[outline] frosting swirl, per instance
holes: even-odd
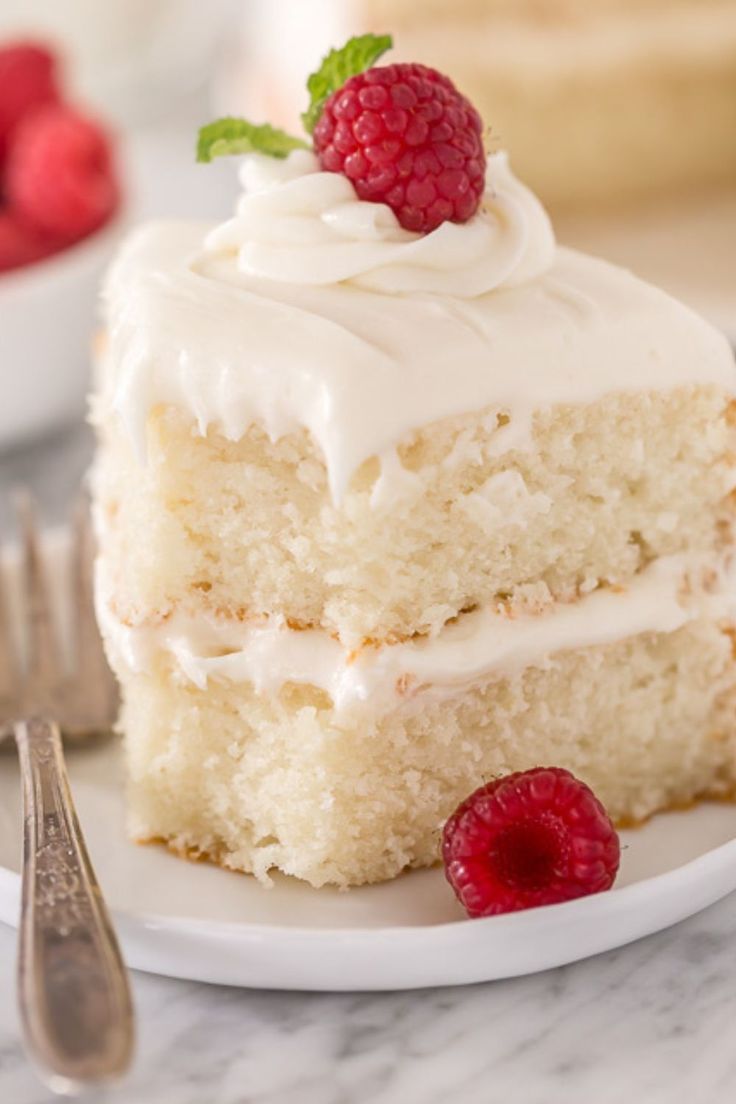
[[[321,286],[347,282],[362,288],[387,294],[418,293],[448,294],[468,300],[502,287],[512,287],[536,278],[551,266],[556,243],[548,216],[535,196],[513,176],[505,152],[488,158],[486,194],[480,211],[465,224],[446,222],[425,236],[403,229],[388,205],[358,199],[350,180],[339,174],[320,171],[315,154],[299,149],[283,161],[256,154],[247,155],[241,170],[241,181],[245,190],[238,203],[236,217],[213,230],[206,238],[205,252],[211,255],[235,255],[238,270],[248,276],[293,284]]]

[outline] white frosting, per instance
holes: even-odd
[[[312,151],[297,150],[283,161],[257,154],[246,157],[240,175],[245,191],[238,204],[236,217],[208,234],[204,248],[209,255],[233,256],[238,270],[248,276],[302,285],[329,285],[347,281],[356,286],[389,294],[431,292],[466,299],[531,280],[549,268],[554,258],[554,236],[548,216],[535,196],[512,175],[505,152],[488,158],[486,193],[479,213],[464,224],[447,222],[425,236],[403,229],[387,205],[359,200],[350,181],[341,174],[322,172]]]
[[[600,589],[570,604],[557,605],[549,614],[514,616],[487,607],[462,615],[433,638],[417,638],[401,644],[365,648],[353,654],[323,630],[295,631],[280,622],[253,625],[176,616],[155,628],[132,628],[122,625],[109,611],[109,590],[100,567],[98,582],[99,619],[116,663],[133,671],[147,671],[156,652],[169,652],[186,678],[203,689],[210,679],[252,683],[260,694],[275,694],[287,681],[319,687],[331,697],[338,716],[363,711],[379,717],[411,697],[451,696],[492,676],[510,676],[530,666],[546,666],[557,652],[611,643],[644,632],[673,632],[698,616],[732,619],[736,616],[736,580],[732,566],[716,575],[678,555],[656,560],[624,590]],[[702,586],[702,578],[708,578],[708,590]]]
[[[445,224],[424,238],[402,230],[387,207],[358,201],[350,184],[339,175],[316,172],[311,155],[298,151],[283,162],[247,161],[243,176],[253,190],[240,201],[237,218],[214,230],[198,224],[155,224],[142,229],[130,239],[112,270],[106,290],[111,348],[102,375],[101,415],[116,410],[143,452],[147,414],[156,404],[172,404],[191,414],[203,434],[212,425],[234,440],[257,422],[274,438],[306,426],[324,455],[333,498],[339,502],[359,465],[372,455],[384,456],[415,429],[447,417],[493,407],[511,416],[498,448],[526,446],[533,410],[558,402],[588,403],[613,392],[669,389],[685,384],[712,383],[734,390],[734,361],[725,339],[679,303],[620,269],[573,251],[553,248],[548,220],[531,194],[514,180],[503,156],[491,158],[485,208],[465,225]],[[385,484],[380,496],[391,497],[395,490]]]

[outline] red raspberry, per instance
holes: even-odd
[[[4,160],[12,131],[25,115],[42,105],[57,100],[56,74],[54,58],[44,47],[28,42],[0,49],[0,161]]]
[[[21,222],[13,214],[3,210],[0,214],[0,273],[30,264],[56,251],[57,244]]]
[[[427,233],[446,221],[465,222],[477,211],[484,188],[485,172],[481,119],[477,111],[444,74],[420,64],[396,64],[372,68],[351,78],[328,98],[313,134],[315,149],[324,170],[346,174],[361,199],[385,203],[393,209],[401,225],[409,230]]]
[[[25,118],[16,129],[8,158],[6,184],[7,197],[18,213],[29,225],[67,244],[92,232],[108,219],[117,206],[119,195],[108,137],[98,124],[69,107],[53,105],[42,108]]]
[[[457,808],[444,827],[442,850],[446,876],[470,917],[479,917],[561,902],[611,888],[618,870],[620,851],[618,836],[605,809],[589,787],[562,767],[538,768],[514,773],[479,788]]]

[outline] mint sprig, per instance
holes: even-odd
[[[310,149],[309,143],[268,124],[253,124],[242,118],[224,117],[200,128],[198,136],[196,154],[198,162],[210,162],[216,157],[258,152],[282,159],[295,149]],[[332,49],[323,60],[319,69],[308,77],[307,87],[310,97],[309,107],[301,116],[306,132],[311,135],[329,96],[343,85],[349,78],[370,68],[393,44],[392,36],[367,33],[350,39],[341,49]]]
[[[198,162],[210,162],[216,157],[254,152],[260,152],[274,157],[283,159],[292,151],[299,148],[310,148],[308,143],[268,124],[255,125],[241,118],[225,117],[204,126],[199,130],[196,153]]]
[[[307,90],[310,96],[310,105],[301,117],[306,131],[311,136],[322,112],[325,102],[332,93],[338,89],[351,77],[368,69],[394,44],[391,35],[377,35],[368,33],[351,38],[341,49],[333,49],[327,54],[318,70],[310,75],[307,82]]]

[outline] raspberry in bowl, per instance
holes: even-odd
[[[0,47],[0,362],[8,376],[3,382],[4,403],[0,417],[0,444],[9,445],[68,419],[81,410],[88,377],[89,343],[94,320],[98,283],[118,235],[121,190],[112,141],[105,127],[86,108],[65,102],[55,57],[42,46],[31,42]]]

